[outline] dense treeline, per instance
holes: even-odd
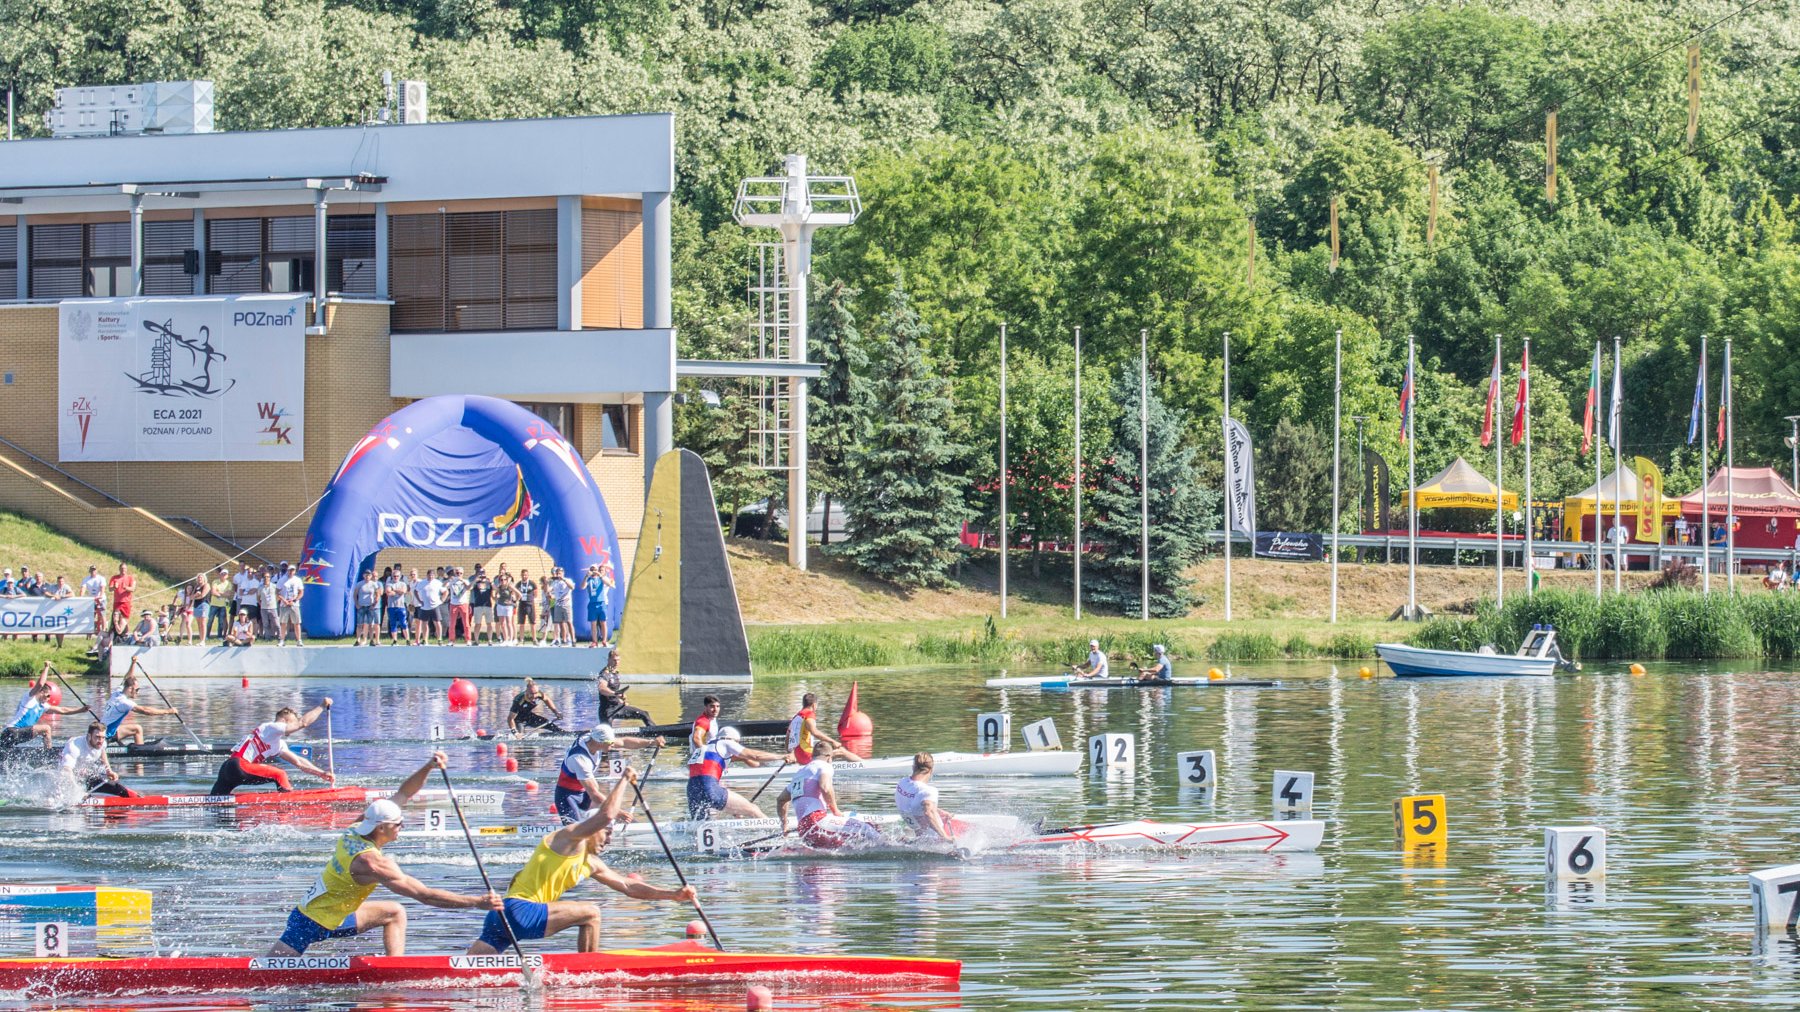
[[[1535,491],[1549,499],[1592,481],[1577,429],[1594,340],[1624,339],[1626,451],[1661,461],[1675,493],[1692,489],[1702,469],[1684,443],[1699,335],[1735,338],[1740,464],[1786,462],[1784,415],[1800,413],[1800,9],[1800,0],[1496,0],[1489,4],[1307,0],[1276,4],[1226,0],[572,0],[171,0],[125,5],[97,0],[0,0],[0,76],[17,84],[27,126],[59,85],[197,77],[216,81],[222,129],[366,122],[380,101],[380,71],[430,79],[434,117],[473,118],[673,109],[678,115],[677,318],[686,355],[738,355],[749,349],[744,284],[753,240],[729,220],[736,180],[772,171],[783,151],[808,152],[816,171],[855,173],[868,207],[861,223],[822,237],[815,292],[844,282],[818,340],[858,342],[836,361],[883,357],[883,315],[903,285],[924,360],[946,379],[955,411],[944,441],[963,463],[947,470],[972,518],[991,514],[998,329],[1011,324],[1018,524],[1052,534],[1069,523],[1071,330],[1084,327],[1085,447],[1103,461],[1116,427],[1112,385],[1147,329],[1159,396],[1187,433],[1203,480],[1217,480],[1221,331],[1233,333],[1234,411],[1283,466],[1262,468],[1264,507],[1289,527],[1323,527],[1328,514],[1317,453],[1330,447],[1331,333],[1344,331],[1346,415],[1366,415],[1369,447],[1396,456],[1396,395],[1406,334],[1420,340],[1419,468],[1426,474],[1460,454],[1488,468],[1476,438],[1494,334],[1504,335],[1510,392],[1522,337],[1533,340]],[[725,498],[744,502],[776,490],[743,433],[755,407],[742,392],[725,391],[721,407],[684,406],[681,439],[710,455]],[[1687,146],[1687,39],[1701,42],[1703,95],[1697,138]],[[1559,115],[1559,199],[1544,194],[1544,116]],[[821,487],[854,496],[843,446],[818,474]],[[1440,218],[1428,243],[1426,165],[1440,166]],[[1328,269],[1331,197],[1339,198],[1342,263]],[[839,434],[864,432],[838,404]],[[1255,280],[1246,243],[1255,218]]]

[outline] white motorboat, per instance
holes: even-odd
[[[1515,655],[1499,654],[1490,646],[1474,651],[1436,650],[1395,643],[1376,644],[1377,655],[1393,670],[1396,677],[1518,676],[1551,676],[1559,670],[1570,671],[1580,670],[1580,665],[1564,658],[1556,643],[1556,632],[1552,626],[1535,626]]]

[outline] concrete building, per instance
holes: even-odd
[[[671,114],[519,121],[438,123],[258,132],[63,138],[0,144],[0,504],[178,577],[243,551],[269,561],[298,559],[312,507],[349,447],[385,416],[411,399],[444,393],[478,393],[518,400],[557,426],[584,458],[611,510],[629,571],[651,462],[670,447],[676,360],[671,316],[670,193],[675,179]],[[134,295],[184,297],[257,292],[313,292],[305,347],[305,457],[298,461],[64,461],[59,458],[58,303],[69,298]],[[455,553],[392,551],[381,562],[446,564]],[[516,565],[543,561],[535,549],[501,549],[486,560],[522,552]]]

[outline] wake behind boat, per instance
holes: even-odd
[[[1186,678],[1147,681],[1135,678],[1086,678],[1059,676],[996,678],[986,680],[986,686],[991,688],[1008,687],[1036,687],[1046,689],[1114,689],[1133,688],[1144,689],[1167,688],[1203,688],[1274,687],[1279,685],[1278,681],[1257,679],[1208,679]]]
[[[1085,754],[1079,751],[1054,750],[983,753],[935,752],[937,777],[1000,776],[1069,776],[1078,772]],[[833,774],[840,778],[855,780],[904,777],[912,772],[912,756],[901,756],[852,761],[833,762]],[[772,769],[733,765],[724,775],[728,782],[758,782],[769,777]],[[687,779],[687,771],[677,768],[658,768],[651,777],[653,781]]]
[[[1560,671],[1579,671],[1580,665],[1564,658],[1556,642],[1556,630],[1548,625],[1534,626],[1515,655],[1498,654],[1490,644],[1477,651],[1461,651],[1430,649],[1395,643],[1376,644],[1378,655],[1398,677],[1518,676],[1550,676]]]

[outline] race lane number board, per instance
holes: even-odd
[[[1748,876],[1753,909],[1758,929],[1773,928],[1791,931],[1800,930],[1800,865],[1789,865],[1753,872]]]
[[[1045,718],[1024,727],[1022,734],[1027,750],[1032,751],[1054,751],[1061,750],[1063,746],[1052,718]]]
[[[1596,879],[1606,876],[1606,833],[1603,828],[1592,826],[1573,827],[1546,827],[1545,832],[1546,875],[1552,881]]]
[[[43,922],[35,925],[33,930],[34,944],[34,953],[37,958],[65,958],[69,956],[69,924],[65,922]]]
[[[1177,759],[1177,777],[1179,785],[1184,788],[1209,789],[1214,788],[1216,776],[1216,764],[1215,749],[1179,753]]]
[[[1311,772],[1275,770],[1273,775],[1272,792],[1272,805],[1275,812],[1309,811],[1312,806],[1315,775]]]
[[[1011,719],[1008,713],[1000,712],[980,713],[977,718],[977,737],[982,746],[994,744],[1004,745],[1010,742],[1011,732]]]
[[[712,853],[717,851],[722,844],[721,833],[717,827],[703,824],[696,829],[694,835],[697,850],[704,853]]]
[[[605,772],[605,778],[614,779],[622,778],[628,765],[626,755],[623,750],[615,748],[607,751],[604,756]]]
[[[450,811],[440,807],[428,807],[423,812],[424,826],[423,833],[443,833],[448,832]]]
[[[1089,743],[1089,756],[1092,767],[1096,769],[1120,769],[1129,768],[1135,765],[1135,735],[1120,733],[1104,733],[1090,737]]]
[[[1402,797],[1394,803],[1396,834],[1402,849],[1409,850],[1426,847],[1442,847],[1447,845],[1447,823],[1445,799],[1441,794]]]

